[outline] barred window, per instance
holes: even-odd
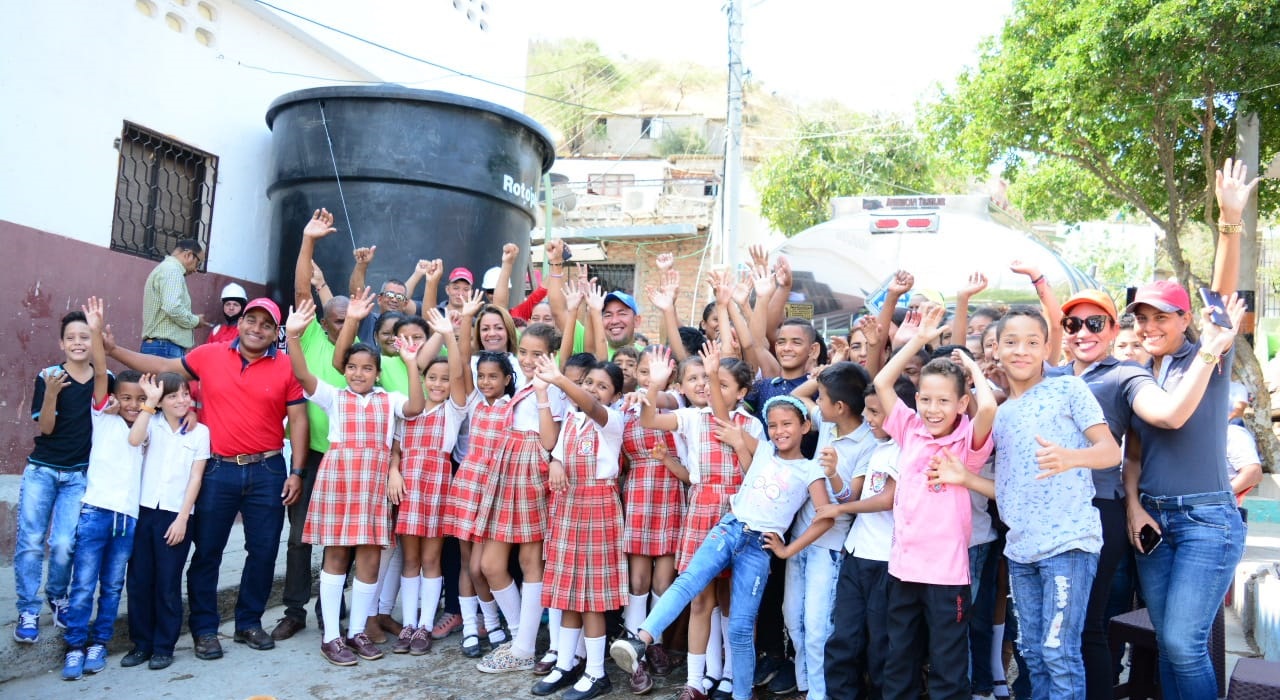
[[[590,276],[598,279],[600,286],[605,292],[622,291],[634,295],[635,279],[635,264],[619,264],[589,263],[588,268]]]
[[[111,249],[158,261],[170,253],[179,240],[196,239],[205,251],[199,267],[203,271],[208,259],[209,237],[214,199],[218,158],[132,123],[125,122],[118,148],[120,154],[114,215],[112,225]]]

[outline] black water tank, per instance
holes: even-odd
[[[545,130],[531,118],[499,105],[455,94],[390,86],[345,86],[308,89],[285,94],[272,103],[265,118],[272,134],[272,177],[267,193],[272,205],[271,285],[289,300],[302,230],[314,210],[323,206],[333,213],[338,231],[319,243],[315,257],[335,293],[343,293],[354,264],[352,242],[338,189],[339,179],[357,246],[378,246],[366,280],[374,288],[387,278],[407,279],[419,258],[443,258],[446,272],[460,265],[472,270],[478,287],[486,269],[500,264],[501,245],[515,242],[522,250],[515,270],[524,270],[542,176],[554,164],[554,145]],[[514,291],[512,301],[523,295]]]

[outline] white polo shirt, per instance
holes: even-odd
[[[146,455],[143,462],[141,484],[141,506],[177,513],[181,510],[193,464],[210,458],[210,440],[208,427],[199,423],[185,433],[171,428],[163,415],[158,413],[149,419]]]

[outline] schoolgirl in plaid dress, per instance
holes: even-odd
[[[425,654],[431,647],[431,625],[443,586],[441,563],[444,500],[449,488],[452,470],[450,456],[465,416],[466,387],[462,376],[468,369],[465,357],[459,352],[451,324],[435,308],[427,310],[426,319],[435,337],[444,340],[448,356],[437,356],[426,361],[423,384],[427,395],[426,408],[422,414],[403,423],[400,439],[401,453],[398,470],[403,482],[403,493],[399,499],[394,532],[401,537],[403,556],[400,586],[403,607],[402,628],[393,647],[395,653]]]
[[[547,522],[547,455],[555,446],[566,409],[565,392],[533,377],[538,358],[549,356],[559,347],[560,332],[548,324],[535,323],[526,328],[519,342],[517,356],[524,375],[532,380],[512,397],[499,448],[492,460],[492,471],[476,513],[472,537],[483,542],[480,563],[481,571],[510,627],[513,641],[494,650],[477,665],[479,671],[490,673],[530,670],[535,666],[534,645],[542,612],[541,599],[543,568],[542,544]],[[519,559],[524,579],[522,588],[518,590],[507,568],[512,546],[519,546]]]
[[[625,419],[620,411],[610,407],[621,392],[624,379],[620,368],[610,363],[598,363],[587,372],[580,387],[561,373],[554,360],[546,356],[538,362],[536,378],[562,390],[579,409],[568,415],[549,463],[549,483],[558,500],[548,526],[541,605],[563,611],[558,636],[552,642],[557,649],[556,667],[533,687],[534,695],[545,695],[567,686],[574,680],[571,672],[580,637],[585,630],[586,673],[576,681],[575,690],[590,697],[607,691],[611,686],[604,672],[606,612],[621,607],[626,601],[627,572],[622,543],[622,510],[616,483]]]
[[[446,501],[442,526],[445,536],[458,538],[463,565],[459,573],[459,603],[463,626],[462,653],[469,658],[477,658],[485,652],[481,640],[480,615],[483,611],[488,644],[495,647],[509,638],[499,623],[498,608],[487,582],[481,573],[481,547],[474,541],[473,528],[479,506],[492,475],[496,452],[500,448],[510,421],[510,401],[516,389],[514,370],[506,353],[482,352],[476,356],[474,372],[463,372],[462,383],[467,397],[468,433],[466,454],[451,482]],[[471,357],[474,314],[483,307],[483,294],[478,291],[462,308],[458,337],[459,357]]]
[[[376,348],[360,343],[343,352],[344,376],[348,386],[340,390],[318,380],[307,367],[299,339],[316,314],[313,302],[305,299],[290,316],[286,328],[292,368],[308,399],[328,413],[330,447],[319,467],[303,533],[305,542],[326,547],[319,591],[325,623],[321,649],[325,659],[337,665],[353,665],[357,655],[370,661],[383,655],[363,631],[376,595],[380,551],[391,543],[392,532],[386,493],[396,421],[420,415],[426,402],[421,390],[405,395],[387,392],[376,386],[381,358]],[[344,581],[352,555],[355,548],[355,576],[347,644],[339,633],[339,609]],[[357,323],[372,309],[371,298],[351,302],[347,316]],[[397,340],[397,348],[406,364],[414,363],[418,346],[407,340]]]
[[[690,358],[680,366],[680,389],[691,405],[665,414],[656,413],[658,387],[666,382],[671,372],[666,353],[656,354],[650,361],[649,402],[642,407],[641,422],[645,427],[675,432],[686,444],[685,462],[692,482],[676,561],[678,570],[683,572],[708,533],[729,510],[730,500],[742,483],[743,470],[733,448],[720,442],[715,435],[717,418],[730,422],[757,438],[763,435],[762,425],[741,403],[751,385],[753,374],[749,366],[737,359],[720,360],[717,346],[707,344],[700,359]],[[728,578],[721,577],[699,594],[692,603],[689,627],[688,686],[704,693],[703,677],[709,644],[723,649],[725,642],[722,615],[726,620],[729,607]],[[712,684],[730,676],[730,670],[715,668],[712,663]]]

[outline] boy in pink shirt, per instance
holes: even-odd
[[[925,304],[920,331],[878,373],[874,380],[877,396],[888,414],[882,429],[900,445],[897,486],[894,499],[894,535],[889,562],[887,622],[889,645],[883,680],[883,697],[887,700],[918,697],[919,668],[926,657],[930,661],[929,696],[935,700],[967,700],[970,696],[968,677],[968,610],[970,603],[968,548],[971,525],[971,507],[968,489],[929,481],[930,463],[942,453],[956,458],[976,474],[992,451],[991,431],[997,404],[986,381],[976,381],[976,408],[972,421],[966,414],[971,397],[967,390],[966,369],[975,379],[983,376],[973,359],[958,351],[949,359],[934,359],[921,370],[915,413],[902,403],[892,387],[909,360],[940,335],[939,325],[946,311],[941,306]]]

